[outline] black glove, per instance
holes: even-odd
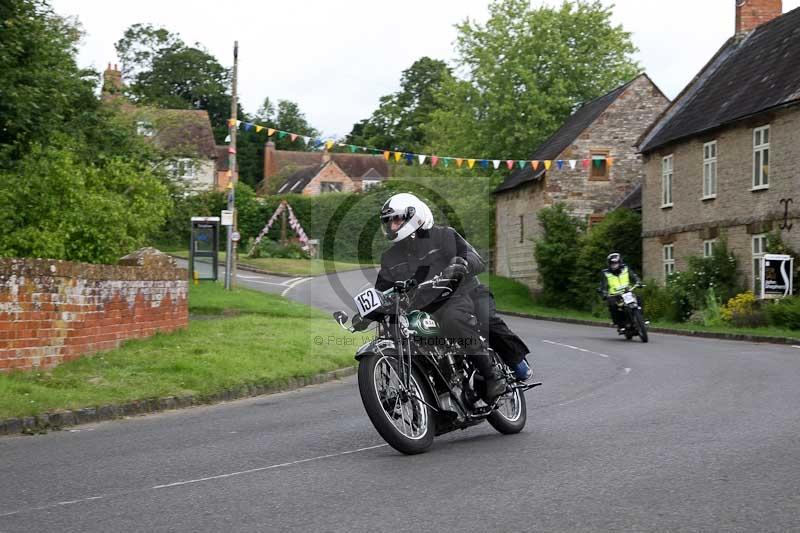
[[[354,315],[351,321],[352,328],[356,331],[363,331],[368,328],[371,321],[362,317],[359,315]]]
[[[451,261],[451,264],[444,269],[441,274],[443,278],[452,279],[456,280],[456,282],[460,282],[468,274],[468,265],[466,260],[459,256],[455,256]]]

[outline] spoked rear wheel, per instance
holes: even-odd
[[[518,433],[524,428],[527,418],[527,413],[525,396],[519,388],[513,388],[512,392],[506,392],[498,401],[498,408],[491,413],[487,419],[491,426],[499,432],[505,434],[513,434]]]
[[[429,404],[434,405],[428,388],[424,379],[416,369],[412,367],[408,388],[404,387],[401,378],[400,363],[394,355],[369,354],[359,361],[358,377],[359,389],[364,407],[371,421],[378,432],[390,446],[405,454],[417,454],[426,451],[432,443],[435,432],[435,420],[431,409],[421,399]]]

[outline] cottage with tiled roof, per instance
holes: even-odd
[[[176,109],[166,109],[133,105],[122,97],[123,87],[121,73],[116,65],[109,64],[104,74],[104,82],[102,92],[102,100],[108,105],[118,105],[122,111],[133,118],[139,134],[151,140],[156,147],[171,158],[171,172],[174,178],[182,181],[192,190],[197,191],[210,189],[216,186],[218,174],[217,164],[219,152],[215,142],[209,116],[206,110]]]
[[[670,102],[646,74],[641,74],[629,82],[596,99],[586,103],[574,112],[556,132],[534,151],[529,160],[540,162],[560,160],[578,162],[573,168],[568,163],[558,170],[555,165],[549,171],[540,163],[535,170],[530,164],[511,173],[495,191],[496,203],[495,273],[513,278],[535,290],[539,288],[538,272],[534,254],[535,240],[541,237],[541,228],[537,216],[538,210],[556,203],[565,203],[572,214],[592,222],[599,221],[606,212],[619,204],[643,181],[643,167],[635,146],[636,140]]]
[[[800,9],[782,14],[782,0],[738,0],[736,6],[736,31],[640,140],[640,148],[645,158],[646,180],[643,190],[643,234],[644,274],[663,281],[670,273],[685,268],[689,256],[711,255],[716,240],[724,236],[730,249],[737,257],[742,276],[755,291],[759,290],[760,259],[766,251],[767,234],[772,231],[780,232],[783,241],[800,250],[800,180],[797,175],[800,164]]]
[[[389,165],[383,157],[374,155],[319,152],[305,152],[276,150],[274,142],[270,141],[265,146],[264,181],[259,188],[259,194],[264,195],[271,191],[277,194],[295,193],[307,195],[316,195],[327,192],[362,192],[380,184],[389,177]],[[281,183],[271,184],[273,180],[281,180]]]

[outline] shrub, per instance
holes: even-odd
[[[790,297],[775,302],[766,304],[765,308],[770,324],[780,327],[791,329],[800,329],[800,297]]]
[[[687,302],[685,296],[675,287],[668,285],[663,287],[653,280],[646,282],[646,286],[640,293],[646,318],[650,320],[659,321],[682,322],[688,319],[692,311]]]
[[[579,237],[584,228],[582,222],[570,215],[563,203],[540,210],[537,215],[543,230],[543,237],[535,242],[535,254],[542,286],[542,302],[546,305],[561,307],[581,307],[587,300],[574,285],[576,265],[580,250]]]
[[[249,253],[248,257],[253,258],[277,258],[300,259],[309,259],[308,254],[304,251],[299,243],[295,242],[289,242],[283,245],[278,242],[267,239],[262,239],[256,247]],[[249,251],[253,243],[249,242],[245,249]]]
[[[706,295],[705,305],[700,314],[702,322],[705,326],[719,326],[723,323],[721,307],[713,288],[708,288]]]
[[[727,322],[737,327],[761,327],[766,325],[766,318],[765,314],[759,307],[758,301],[752,291],[747,291],[737,295],[729,300],[721,309],[721,317]]]

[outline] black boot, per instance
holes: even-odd
[[[491,355],[487,353],[473,355],[472,359],[478,371],[484,379],[485,386],[484,397],[484,401],[490,405],[494,402],[496,398],[503,394],[506,390],[507,385],[506,380],[495,366],[492,361]]]

